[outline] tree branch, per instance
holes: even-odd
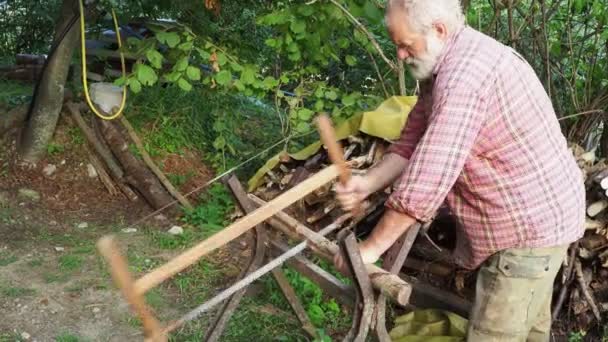
[[[359,30],[366,34],[368,38],[372,44],[386,63],[394,72],[398,72],[398,68],[396,66],[394,62],[387,58],[376,39],[374,37],[357,18],[356,18],[344,7],[336,0],[330,0],[330,2],[340,9],[355,25]]]

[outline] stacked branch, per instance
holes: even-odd
[[[585,182],[587,204],[586,211],[586,230],[584,236],[575,244],[571,246],[569,256],[558,279],[561,287],[553,313],[554,319],[563,311],[561,307],[566,307],[573,312],[578,328],[587,330],[593,325],[602,322],[602,318],[608,309],[608,162],[604,159],[597,159],[594,151],[585,151],[582,147],[572,144],[571,149],[583,174]]]

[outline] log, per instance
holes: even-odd
[[[130,152],[128,143],[119,129],[112,121],[102,120],[98,120],[101,126],[101,130],[110,148],[125,170],[125,181],[137,190],[154,209],[166,207],[172,203],[173,199],[150,170]]]
[[[600,200],[593,203],[587,207],[587,213],[590,217],[594,217],[596,216],[603,211],[608,207],[608,201],[604,200]]]
[[[23,54],[16,54],[15,57],[15,64],[20,65],[42,65],[45,63],[46,57],[45,55]]]
[[[277,283],[281,289],[285,297],[292,308],[298,319],[301,322],[303,330],[307,332],[310,336],[316,339],[318,336],[317,332],[314,326],[311,322],[295,291],[289,282],[284,273],[280,268],[276,268],[271,271]]]
[[[313,251],[319,251],[318,255],[333,263],[333,256],[340,251],[337,244],[316,233],[290,216],[283,212],[277,212],[274,217],[267,220],[268,224],[281,230],[288,229],[292,230],[303,236],[314,246]],[[387,297],[391,299],[401,306],[405,306],[408,302],[412,289],[410,285],[398,276],[391,273],[373,264],[367,264],[366,268],[372,282],[373,286]],[[250,196],[256,203],[261,205],[266,202],[251,195]]]
[[[27,106],[20,106],[11,110],[7,113],[1,116],[0,117],[0,135],[2,135],[6,132],[13,128],[17,127],[22,124],[26,118],[27,114]]]
[[[123,170],[116,162],[111,153],[96,136],[92,129],[85,122],[80,112],[80,106],[72,102],[67,102],[65,105],[76,123],[83,133],[88,142],[94,149],[96,153],[100,156],[112,175],[112,176],[116,182],[122,181],[124,174]]]
[[[286,208],[308,194],[318,187],[330,182],[337,177],[338,172],[336,167],[331,166],[322,170],[308,179],[269,202],[248,215],[243,217],[214,235],[187,250],[173,259],[143,276],[135,282],[135,286],[137,293],[144,293],[148,290],[156,286],[168,278],[184,269],[195,262],[200,258],[233,240],[258,224],[266,220],[276,213]]]
[[[157,177],[161,183],[165,188],[174,198],[178,200],[181,205],[188,209],[193,209],[192,204],[173,186],[169,180],[165,175],[158,167],[154,162],[144,147],[141,141],[129,121],[123,116],[120,117],[121,122],[126,129],[129,135],[135,144],[138,150],[141,154],[143,159],[146,164],[150,169]]]
[[[410,276],[403,274],[400,276],[412,286],[412,293],[410,301],[413,306],[423,308],[428,308],[441,309],[453,312],[465,318],[468,318],[473,305],[470,301],[457,296],[452,293],[442,290],[427,283],[422,282]]]
[[[325,292],[345,305],[350,307],[354,307],[355,299],[353,293],[354,290],[352,286],[344,283],[334,276],[306,258],[299,255],[288,260],[286,264],[293,268],[301,274],[313,281],[322,288]],[[278,256],[283,253],[289,250],[289,247],[283,243],[272,240],[271,239],[270,242],[273,247],[273,252],[274,256]]]
[[[117,195],[118,191],[114,185],[114,184],[102,163],[97,157],[90,149],[87,144],[87,150],[89,155],[89,159],[91,163],[95,169],[98,175],[100,180],[104,185],[108,191],[112,196]]]

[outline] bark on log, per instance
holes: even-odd
[[[61,18],[56,26],[54,42],[59,44],[54,54],[49,60],[45,72],[41,77],[36,98],[33,100],[31,116],[28,121],[20,139],[19,152],[22,159],[28,163],[36,163],[46,152],[47,145],[53,136],[63,103],[65,84],[68,76],[69,66],[73,52],[78,42],[79,25],[74,24],[59,43],[60,35],[68,26],[73,15],[74,8],[78,5],[76,0],[64,0],[61,9]]]
[[[329,240],[305,226],[290,216],[283,212],[277,212],[275,216],[268,219],[267,223],[280,230],[292,230],[305,237],[310,242],[312,250],[318,253],[318,255],[331,262],[335,254],[339,252],[339,248],[337,244]],[[374,288],[382,292],[386,297],[391,299],[401,306],[405,306],[408,302],[411,291],[411,286],[397,275],[391,274],[387,271],[373,264],[368,264],[366,267]],[[250,196],[256,204],[261,205],[266,203],[260,199]]]
[[[11,110],[4,115],[0,116],[0,135],[2,135],[9,130],[18,126],[23,123],[26,117],[27,113],[27,106],[20,106]]]
[[[151,158],[145,149],[143,144],[139,138],[135,131],[127,119],[123,116],[120,117],[121,122],[126,129],[129,135],[135,144],[138,150],[141,154],[144,161],[149,168],[154,173],[165,188],[173,197],[179,201],[181,205],[182,205],[188,209],[193,209],[192,204],[173,186],[169,180],[165,175],[158,167]]]
[[[114,122],[103,120],[99,120],[102,133],[111,150],[123,167],[125,172],[125,181],[138,191],[154,209],[158,209],[167,206],[173,201],[171,196],[165,190],[153,173],[140,162],[130,151],[127,141]]]

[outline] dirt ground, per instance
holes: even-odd
[[[137,231],[129,233],[122,232],[132,222],[150,213],[151,209],[142,202],[130,202],[123,195],[111,196],[98,178],[89,178],[87,168],[88,156],[83,146],[70,144],[70,130],[60,130],[55,140],[55,149],[33,169],[26,169],[14,164],[15,139],[5,137],[0,150],[0,318],[0,341],[120,341],[137,340],[140,333],[138,322],[132,318],[127,306],[112,283],[107,269],[95,248],[95,242],[103,235],[113,233],[127,253],[129,261],[135,273],[143,272],[168,259],[178,251],[167,251],[150,244],[150,232],[163,232],[178,223],[161,216],[156,216],[136,227]],[[186,192],[205,183],[212,174],[194,153],[188,151],[182,155],[170,155],[159,161],[166,171],[185,177],[181,189]],[[153,292],[150,300],[161,317],[178,317],[178,311],[170,303],[175,292],[168,286],[162,292],[165,299]],[[45,169],[56,168],[51,175],[45,174]]]

